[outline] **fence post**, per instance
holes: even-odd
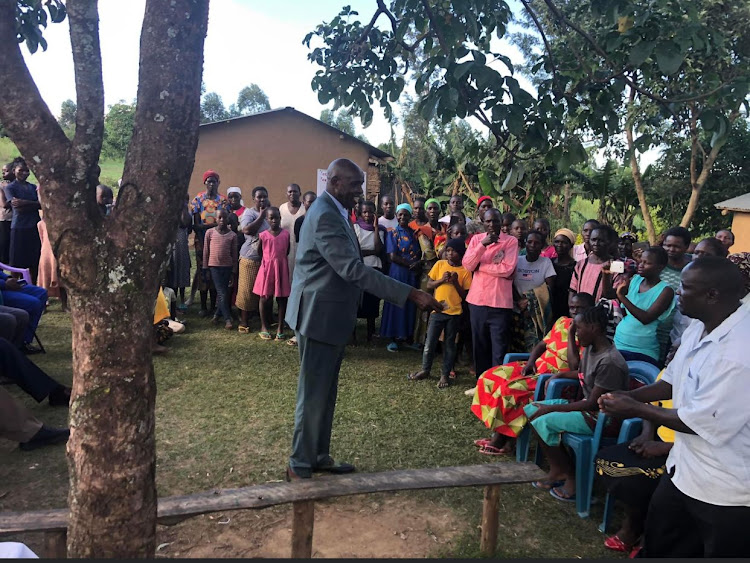
[[[292,537],[292,541],[291,558],[311,558],[312,554],[312,547],[314,520],[314,501],[303,501],[293,502]]]
[[[63,559],[67,557],[67,530],[56,531],[44,532],[44,557],[46,558]]]
[[[499,505],[500,485],[487,485],[484,490],[483,513],[482,512],[481,530],[480,549],[483,556],[490,557],[494,556],[496,551],[498,528],[498,515]]]

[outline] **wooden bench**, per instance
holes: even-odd
[[[311,558],[315,500],[361,494],[409,490],[475,486],[485,486],[484,495],[480,547],[485,556],[494,556],[497,540],[499,498],[501,485],[525,483],[544,478],[544,473],[533,463],[506,462],[466,466],[391,471],[376,473],[356,473],[339,476],[331,476],[293,482],[276,482],[235,489],[215,490],[191,495],[167,497],[158,500],[157,523],[165,525],[173,525],[200,514],[247,509],[258,509],[289,503],[293,504],[291,558]],[[69,512],[66,508],[40,511],[0,513],[0,536],[29,532],[45,533],[44,558],[65,558]]]

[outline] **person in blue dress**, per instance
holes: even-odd
[[[421,266],[421,249],[414,231],[409,226],[412,216],[412,208],[408,203],[398,205],[396,212],[396,217],[398,221],[396,228],[388,231],[385,238],[386,251],[390,259],[389,277],[416,288]],[[390,351],[395,352],[399,350],[399,342],[406,341],[408,345],[412,345],[416,314],[416,307],[411,301],[407,301],[406,305],[402,308],[387,302],[384,304],[380,332],[380,337],[392,339],[386,348]]]
[[[37,279],[38,270],[41,251],[41,242],[37,226],[40,219],[39,215],[40,205],[37,192],[37,186],[26,181],[30,173],[25,161],[16,160],[14,170],[15,180],[3,188],[5,192],[6,206],[12,209],[10,252],[10,265],[19,268],[29,268],[32,276],[32,281]]]

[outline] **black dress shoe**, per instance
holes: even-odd
[[[40,429],[31,439],[26,442],[22,442],[19,444],[19,448],[24,451],[30,451],[45,446],[65,442],[68,440],[71,431],[67,428],[62,429],[54,428],[50,428],[43,425]]]
[[[321,472],[328,472],[334,474],[342,474],[351,473],[356,471],[356,467],[354,465],[344,462],[334,462],[332,459],[330,464],[318,466],[315,471]]]

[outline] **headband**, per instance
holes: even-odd
[[[398,205],[396,209],[396,213],[397,213],[401,210],[406,210],[411,214],[413,214],[413,211],[412,206],[407,203],[403,203],[399,205]]]
[[[212,177],[212,176],[216,178],[218,182],[220,179],[219,174],[213,170],[210,169],[203,173],[203,184],[204,182],[204,185],[208,178]]]
[[[485,196],[481,196],[477,201],[477,207],[479,207],[483,201],[488,200],[492,203],[492,200],[490,196],[484,195]]]
[[[427,208],[431,203],[435,203],[439,208],[441,207],[440,203],[437,199],[433,198],[431,198],[425,201],[425,208]]]

